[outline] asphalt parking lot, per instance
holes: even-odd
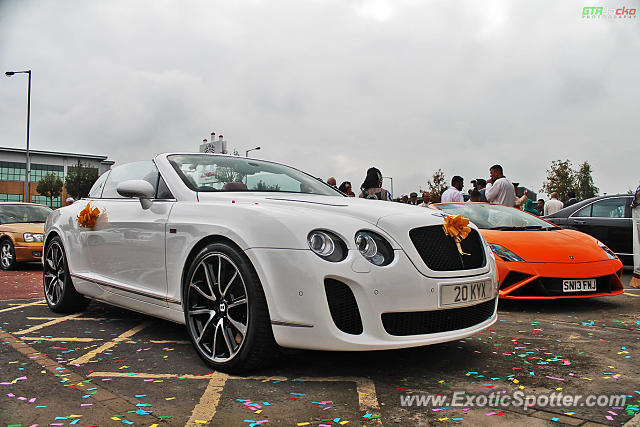
[[[607,298],[537,302],[533,301],[500,303],[498,324],[465,340],[415,349],[357,353],[320,352],[285,350],[276,365],[240,377],[212,372],[198,359],[182,326],[93,302],[85,313],[63,316],[51,314],[41,297],[38,268],[30,267],[21,272],[0,272],[0,367],[0,422],[4,425],[22,426],[113,425],[311,426],[360,425],[427,425],[450,424],[484,425],[526,423],[530,425],[622,425],[639,425],[640,386],[640,291],[627,289],[623,295]],[[580,405],[551,407],[539,402],[531,408],[475,406],[463,398],[460,406],[445,404],[416,407],[402,406],[401,399],[431,395],[449,397],[457,392],[466,396],[511,395],[517,392],[540,396],[552,393],[622,395],[625,403],[595,407]]]

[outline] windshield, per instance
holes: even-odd
[[[167,158],[188,187],[189,186],[192,190],[201,192],[234,191],[282,192],[314,194],[336,196],[343,194],[313,177],[296,169],[278,164],[239,157],[231,157],[202,154],[191,154],[189,155],[172,155]]]
[[[51,211],[53,210],[45,206],[40,205],[18,204],[5,204],[0,206],[0,224],[17,223],[44,223],[47,217]]]
[[[482,203],[449,203],[445,204],[436,204],[437,208],[447,213],[455,215],[459,214],[470,219],[478,228],[483,229],[512,230],[543,230],[556,229],[559,228],[531,214],[522,211],[518,209],[505,206]]]

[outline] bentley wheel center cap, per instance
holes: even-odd
[[[225,312],[227,307],[225,302],[222,302],[219,307],[219,308],[221,312]]]

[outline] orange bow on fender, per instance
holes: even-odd
[[[460,215],[454,216],[448,216],[444,218],[445,223],[443,225],[443,229],[446,235],[453,238],[456,244],[461,255],[471,255],[462,251],[460,243],[463,240],[467,237],[471,230],[468,226],[470,220]]]
[[[93,208],[91,207],[89,202],[83,210],[78,214],[77,221],[80,226],[87,228],[91,228],[95,227],[97,219],[101,212],[97,207]]]

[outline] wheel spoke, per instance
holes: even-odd
[[[213,288],[217,285],[216,281],[215,276],[212,269],[214,267],[209,263],[205,262],[202,264],[205,272],[206,280],[209,289],[212,297],[213,297],[213,301],[217,300]]]
[[[207,329],[211,323],[211,322],[213,319],[212,315],[207,321],[203,327],[200,334],[198,338],[198,342],[199,344],[202,340]]]
[[[228,309],[230,309],[247,303],[246,297],[245,299],[244,297],[240,299],[233,302],[229,304]]]
[[[47,263],[52,270],[56,270],[56,267],[54,262],[52,253],[53,249],[51,249],[48,254],[47,259],[46,258]]]
[[[227,327],[226,329],[223,324],[221,319],[220,323],[222,326],[221,328],[225,343],[229,351],[229,357],[231,357],[234,353],[232,345],[232,341],[231,341],[228,335]]]
[[[231,279],[230,279],[223,292],[221,292],[221,294],[224,298],[225,297],[228,290],[231,285],[237,276],[239,271],[235,270],[233,275]]]
[[[64,267],[64,264],[63,255],[60,249],[58,249],[58,257],[56,263],[56,265],[59,270]]]
[[[203,297],[211,301],[216,301],[215,296],[210,296],[203,292],[199,287],[192,283],[191,282],[190,288],[194,289],[195,291]]]
[[[218,271],[217,280],[218,290],[220,293],[221,296],[222,294],[221,284],[222,280],[222,259],[219,254],[218,257],[218,261],[219,259],[218,267]]]
[[[228,314],[227,317],[231,325],[242,334],[243,339],[244,338],[246,334],[246,325],[243,324],[235,320]]]
[[[215,315],[215,311],[208,309],[204,308],[206,309],[189,310],[191,311],[187,312],[191,315],[213,314]]]

